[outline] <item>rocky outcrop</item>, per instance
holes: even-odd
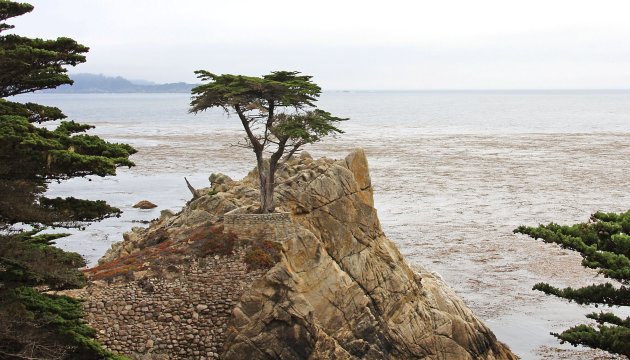
[[[282,225],[249,220],[246,216],[233,216],[247,213],[254,209],[258,198],[257,175],[254,171],[241,181],[233,181],[214,174],[213,188],[198,190],[202,196],[194,200],[179,214],[162,218],[147,229],[136,229],[106,254],[105,262],[137,253],[159,235],[174,242],[186,243],[194,229],[223,223],[228,212],[230,229],[238,234],[264,234],[265,240],[276,242],[281,249],[277,263],[243,286],[238,301],[233,302],[220,355],[226,359],[486,359],[512,359],[516,358],[437,276],[424,269],[411,269],[396,247],[383,233],[373,203],[373,195],[367,160],[362,150],[355,150],[343,160],[312,159],[307,154],[284,165],[277,172],[276,202],[280,212],[289,213]],[[264,226],[272,227],[272,231],[265,231]],[[244,218],[242,224],[234,223]]]

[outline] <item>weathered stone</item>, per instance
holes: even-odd
[[[368,169],[368,165],[367,158],[363,149],[356,149],[348,155],[345,159],[346,164],[349,170],[353,173],[355,181],[356,181],[360,189],[364,190],[371,187],[371,180],[370,175]]]
[[[515,358],[448,288],[428,274],[417,274],[411,269],[393,243],[383,235],[373,204],[372,191],[366,156],[362,150],[355,150],[342,162],[319,160],[310,166],[319,176],[306,171],[306,176],[293,182],[290,187],[278,185],[278,203],[291,209],[301,209],[296,222],[285,225],[283,241],[284,256],[281,261],[247,290],[234,310],[227,337],[225,359],[237,359],[250,354],[263,352],[283,354],[283,358],[326,358],[330,357],[376,359],[440,358],[459,359],[511,359]],[[451,324],[449,331],[443,331],[446,324]],[[241,227],[253,225],[245,220]]]
[[[169,209],[165,209],[160,212],[160,220],[165,220],[170,218],[176,215],[176,213]]]
[[[214,187],[214,185],[225,184],[229,184],[233,183],[233,181],[229,176],[222,174],[218,173],[214,173],[209,176],[209,181]]]
[[[201,260],[190,260],[175,273],[166,271],[168,265],[161,265],[160,276],[143,275],[141,280],[89,287],[86,307],[90,324],[98,330],[98,338],[109,348],[128,355],[143,347],[152,360],[161,356],[174,359],[200,358],[249,359],[384,359],[516,359],[513,355],[438,277],[423,268],[411,269],[394,244],[383,234],[373,203],[372,186],[365,153],[359,148],[342,160],[321,159],[313,160],[305,153],[278,169],[276,193],[277,213],[266,216],[250,216],[258,201],[258,180],[256,170],[239,182],[213,174],[211,181],[220,192],[206,190],[179,213],[163,221],[154,222],[149,229],[136,229],[126,234],[124,243],[114,245],[107,255],[109,260],[151,245],[152,234],[164,234],[172,241],[187,244],[192,231],[224,221],[224,229],[246,238],[260,238],[280,244],[281,257],[271,269],[248,272],[244,259],[246,248],[239,248],[234,255],[211,255]],[[143,291],[142,282],[151,282],[153,291]],[[111,331],[115,323],[125,332]],[[117,298],[116,303],[103,303]]]
[[[308,159],[311,160],[313,159],[311,155],[306,151],[302,151],[300,154],[299,159],[302,160]]]
[[[157,205],[147,200],[143,200],[133,205],[133,208],[147,209],[151,209],[157,207]]]

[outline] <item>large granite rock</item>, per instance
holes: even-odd
[[[221,357],[228,359],[517,359],[466,306],[439,277],[424,269],[413,269],[405,261],[396,247],[383,233],[373,203],[373,195],[367,160],[363,150],[354,151],[343,160],[320,159],[314,161],[308,155],[292,160],[278,170],[276,196],[278,210],[288,212],[290,217],[282,236],[270,240],[282,244],[281,260],[246,288],[232,312]],[[200,190],[202,197],[193,201],[179,214],[161,219],[148,229],[137,229],[125,236],[127,240],[108,252],[105,261],[132,253],[158,231],[172,239],[184,241],[190,229],[221,221],[227,212],[240,213],[254,209],[258,198],[257,175],[254,171],[241,181],[215,182],[214,188]]]

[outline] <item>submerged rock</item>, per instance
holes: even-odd
[[[408,265],[396,247],[383,233],[373,203],[372,186],[365,154],[359,148],[342,160],[323,159],[313,160],[308,156],[292,159],[277,172],[276,203],[279,211],[286,212],[289,216],[271,216],[268,224],[258,217],[250,219],[240,210],[254,208],[258,199],[257,180],[255,171],[240,181],[225,181],[221,192],[211,192],[193,201],[178,214],[158,221],[145,231],[138,231],[126,236],[127,241],[140,248],[151,245],[151,235],[159,231],[174,241],[186,242],[192,229],[221,223],[231,210],[230,227],[236,234],[258,232],[281,249],[279,259],[270,269],[262,271],[247,283],[241,283],[242,293],[230,306],[230,316],[216,345],[221,358],[234,359],[517,359],[466,306],[439,277],[422,268],[414,269]],[[119,244],[108,253],[109,260],[134,252]],[[223,305],[208,303],[210,307]],[[236,218],[243,223],[235,225]]]

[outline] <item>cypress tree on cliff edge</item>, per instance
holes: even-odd
[[[311,81],[312,77],[295,71],[275,71],[261,77],[226,74],[219,75],[203,70],[195,72],[204,83],[192,89],[191,113],[197,113],[213,108],[222,108],[227,115],[235,115],[245,130],[246,136],[241,146],[252,150],[255,154],[260,186],[260,214],[271,213],[275,210],[274,196],[275,182],[275,173],[279,166],[305,145],[319,142],[325,136],[343,133],[341,129],[337,128],[338,123],[347,119],[334,116],[327,112],[316,107],[315,103],[321,92],[321,88]]]

